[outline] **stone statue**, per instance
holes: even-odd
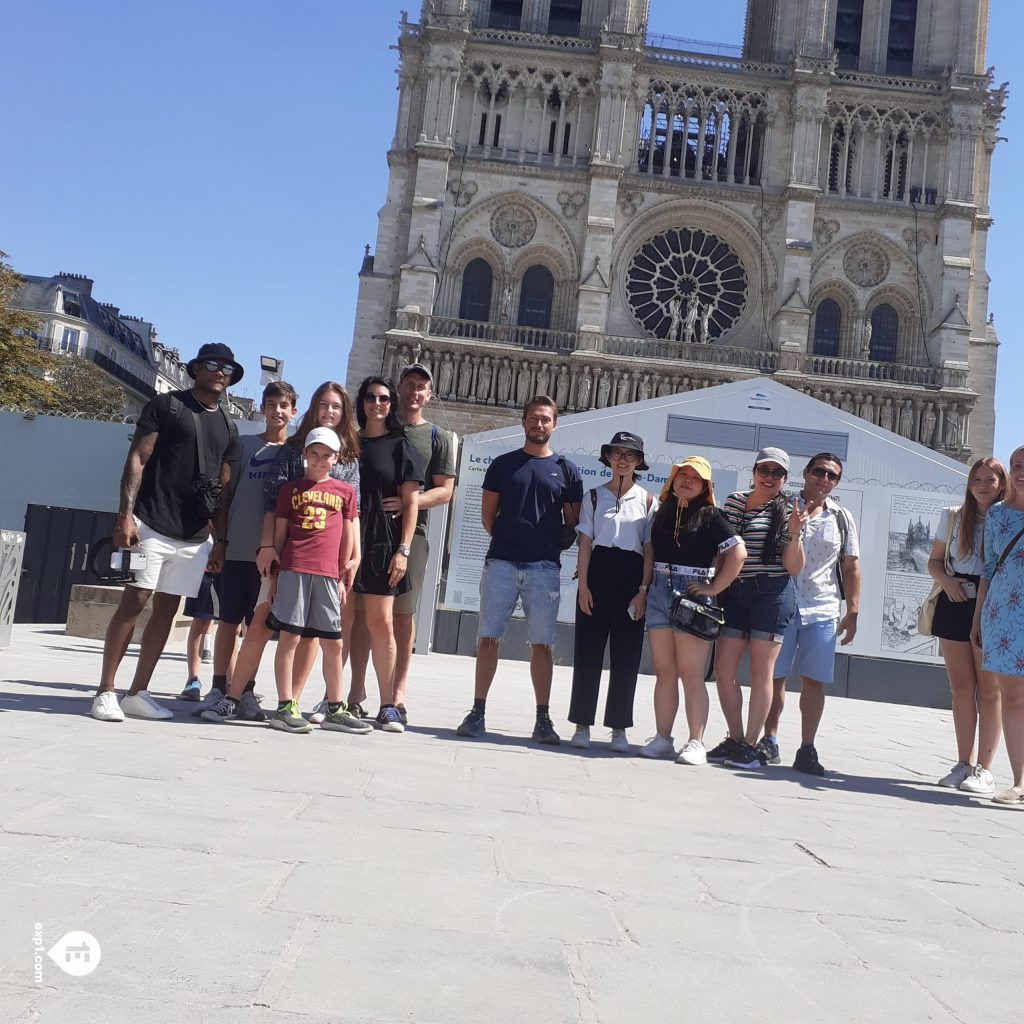
[[[541,395],[549,395],[551,375],[547,362],[542,362],[541,367],[536,376],[536,394]]]
[[[683,327],[684,341],[689,344],[694,342],[697,322],[699,311],[695,296],[692,296],[689,301],[686,315]]]
[[[628,403],[630,399],[630,381],[628,373],[623,372],[617,386],[616,399],[616,405],[622,405]]]
[[[561,368],[555,383],[555,401],[558,409],[564,409],[568,400],[570,379],[568,372],[564,364]]]
[[[666,376],[659,382],[657,393],[659,397],[667,396],[676,393],[676,387],[671,377]]]
[[[503,405],[507,405],[510,399],[512,382],[512,374],[510,366],[510,360],[506,358],[501,361],[497,377],[497,402]]]
[[[529,363],[519,364],[517,382],[516,403],[523,408],[532,396],[532,372]]]
[[[886,397],[880,410],[878,420],[878,425],[884,429],[892,431],[894,424],[894,411],[891,398]]]
[[[502,321],[507,324],[511,324],[512,320],[512,288],[511,284],[507,284],[503,292],[502,299]]]
[[[912,439],[914,424],[914,413],[911,401],[907,399],[902,405],[899,418],[899,434],[905,438]]]
[[[446,352],[443,357],[438,378],[438,389],[441,396],[446,398],[450,397],[453,379],[453,364],[450,354]]]
[[[704,306],[700,314],[700,322],[701,342],[706,344],[711,342],[710,331],[710,321],[712,313],[712,307],[710,303]]]
[[[839,402],[839,408],[843,411],[851,414],[855,413],[855,409],[852,397],[849,393],[844,393],[841,394]]]
[[[577,388],[576,407],[581,410],[589,409],[592,389],[592,380],[588,370],[584,369],[577,383]]]
[[[668,335],[668,340],[673,341],[679,340],[679,334],[681,326],[681,312],[682,300],[680,296],[676,295],[669,301],[668,308],[670,319],[670,325]]]
[[[873,330],[872,323],[870,317],[865,317],[864,322],[862,352],[862,358],[870,358],[871,346],[871,341]]]
[[[458,389],[458,396],[464,399],[468,399],[472,396],[473,374],[474,369],[470,355],[465,353],[461,362]]]
[[[609,373],[602,373],[598,383],[595,407],[599,409],[608,407],[611,387],[611,379]]]
[[[950,448],[956,448],[960,446],[960,417],[956,406],[952,405],[945,411],[944,424],[944,437],[945,447]]]
[[[651,397],[652,389],[650,374],[644,374],[638,383],[636,389],[636,400],[641,401],[646,401]]]
[[[476,391],[477,399],[482,402],[487,402],[490,397],[491,386],[493,377],[493,372],[490,358],[485,356],[477,372],[477,386]]]
[[[872,395],[870,394],[865,396],[860,413],[860,417],[874,424],[875,422],[875,408]]]
[[[921,422],[920,442],[925,445],[931,446],[934,440],[935,430],[937,420],[937,416],[932,403],[927,402],[922,413]]]

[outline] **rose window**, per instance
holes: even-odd
[[[637,323],[652,336],[665,339],[694,342],[709,342],[718,338],[736,323],[745,305],[748,279],[738,257],[731,247],[714,235],[697,229],[677,228],[663,232],[644,244],[633,258],[628,268],[625,288],[629,308]]]

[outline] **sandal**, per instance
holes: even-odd
[[[992,802],[1003,805],[1024,805],[1024,792],[1021,792],[1011,787],[1005,791],[992,797]]]

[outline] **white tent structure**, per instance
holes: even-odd
[[[917,609],[932,584],[924,569],[941,510],[962,500],[968,467],[856,416],[802,394],[771,378],[759,378],[560,418],[551,446],[579,465],[587,487],[599,485],[610,473],[597,459],[600,448],[617,430],[628,429],[644,438],[650,471],[643,474],[642,486],[657,494],[674,459],[693,453],[711,460],[718,501],[732,491],[749,487],[754,453],[766,445],[784,448],[792,458],[790,489],[802,486],[801,472],[811,454],[833,452],[844,462],[844,477],[834,494],[852,514],[860,531],[862,586],[858,633],[837,662],[836,692],[868,698],[945,706],[948,695],[935,640],[918,635],[915,628]],[[441,609],[459,614],[457,627],[441,612],[434,648],[472,652],[479,579],[488,540],[480,524],[480,485],[491,457],[521,446],[524,437],[518,424],[466,437],[462,444],[448,571],[441,596]],[[575,549],[563,555],[563,597],[559,622],[573,623]],[[571,625],[560,627],[559,661],[571,660]],[[517,657],[514,643],[506,643],[503,657]]]

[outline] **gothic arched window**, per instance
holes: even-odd
[[[482,258],[477,257],[468,264],[463,272],[459,314],[460,319],[487,322],[490,318],[491,300],[493,280],[493,272],[489,263]]]
[[[833,299],[825,299],[818,305],[815,315],[813,345],[813,355],[836,357],[839,353],[839,342],[842,318],[839,305]]]
[[[917,0],[892,0],[890,10],[886,66],[886,74],[909,75],[913,74],[917,11]]]
[[[896,357],[899,323],[898,316],[895,310],[888,304],[881,304],[875,308],[871,315],[871,324],[872,330],[869,351],[869,359],[878,361],[894,362]]]
[[[542,265],[534,265],[527,269],[522,280],[517,324],[521,326],[545,329],[550,327],[553,301],[554,279],[550,271]]]
[[[856,141],[849,126],[838,124],[834,127],[831,143],[828,172],[828,192],[845,194],[852,191],[852,181],[856,152]]]
[[[580,35],[583,1],[579,0],[551,0],[549,12],[549,19],[548,34],[553,35],[576,37]]]
[[[864,16],[864,0],[838,0],[835,27],[834,47],[838,54],[838,68],[857,69],[859,64],[861,45],[861,38]]]

